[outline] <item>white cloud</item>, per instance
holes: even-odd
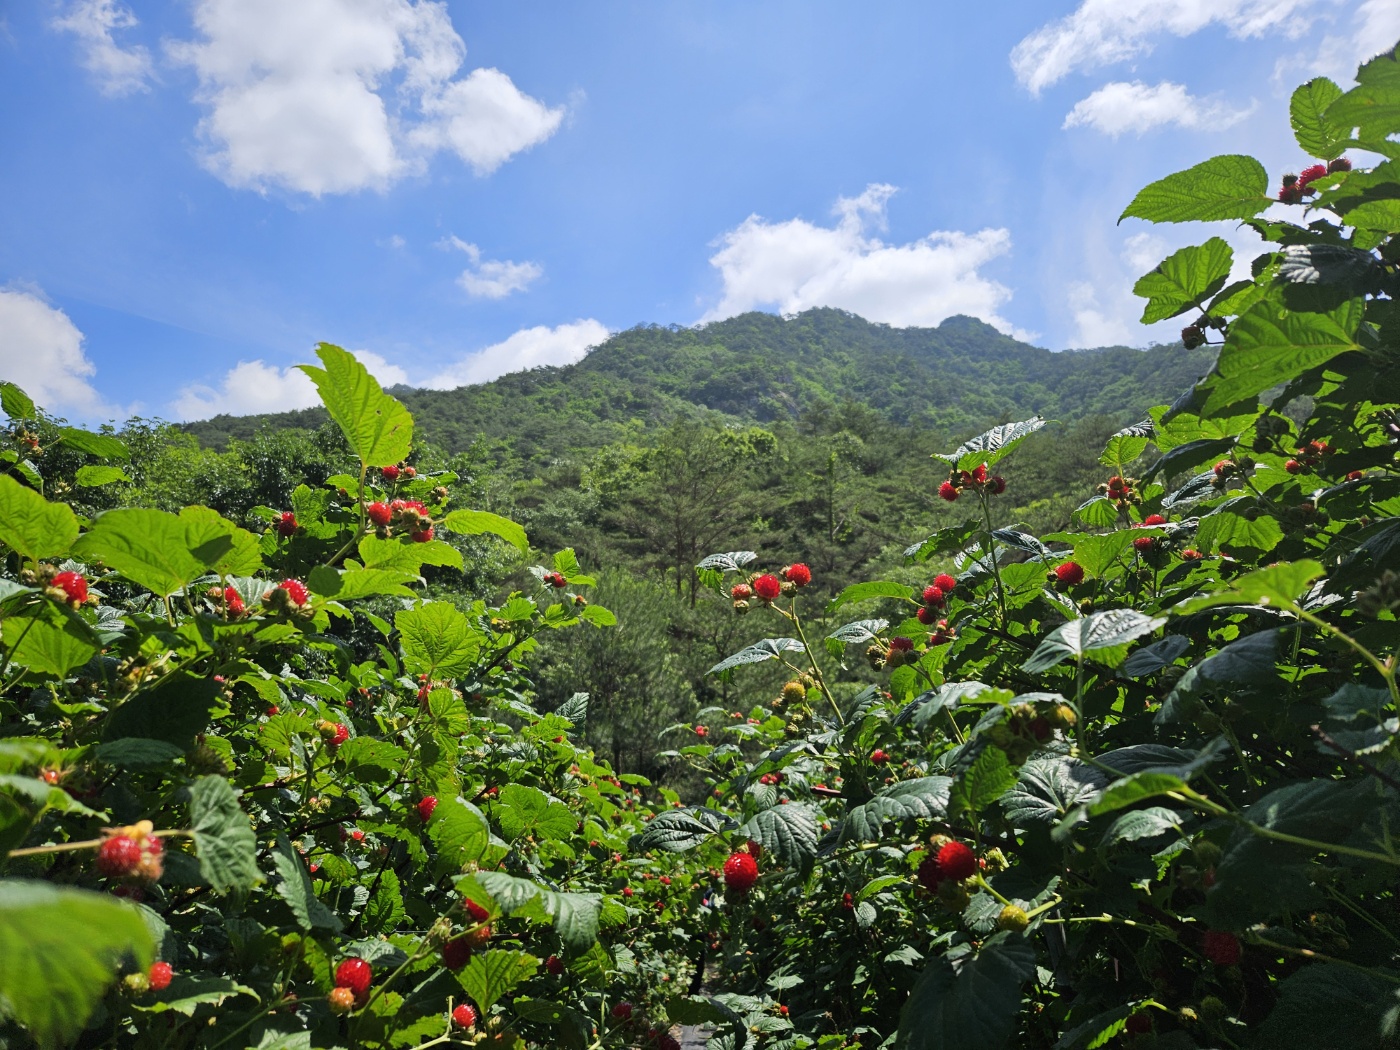
[[[1254,111],[1254,105],[1244,109],[1233,109],[1222,103],[1192,96],[1183,85],[1165,81],[1154,86],[1135,81],[1109,83],[1076,104],[1064,120],[1063,129],[1086,126],[1115,137],[1126,131],[1135,131],[1139,136],[1153,128],[1171,124],[1193,130],[1223,130],[1241,122]]]
[[[206,419],[219,414],[239,415],[278,412],[311,407],[321,402],[314,385],[306,374],[294,366],[280,369],[259,360],[240,362],[226,373],[215,388],[201,383],[184,386],[170,405],[171,415],[178,420]],[[407,382],[407,372],[371,351],[359,350],[354,354],[385,388]]]
[[[1078,9],[1064,18],[1044,26],[1024,38],[1011,52],[1011,63],[1018,80],[1035,95],[1075,70],[1083,71],[1134,58],[1152,51],[1153,37],[1164,33],[1184,38],[1218,22],[1235,38],[1250,38],[1276,31],[1295,38],[1306,32],[1311,24],[1307,14],[1316,7],[1315,0],[1177,0],[1167,3],[1156,0],[1083,0]]]
[[[5,335],[0,341],[0,377],[18,385],[41,407],[49,411],[73,413],[87,420],[120,416],[124,411],[105,402],[88,380],[96,373],[96,367],[83,350],[84,336],[63,311],[49,304],[38,294],[16,288],[0,288],[0,331]]]
[[[438,243],[440,247],[457,249],[468,255],[472,265],[460,275],[457,282],[474,298],[500,299],[518,291],[523,291],[543,275],[543,268],[533,262],[517,262],[501,260],[483,260],[481,250],[474,244],[466,242],[455,236],[451,236]]]
[[[564,114],[520,92],[507,75],[493,69],[478,69],[455,81],[467,52],[442,3],[415,0],[193,0],[197,40],[169,44],[171,57],[194,68],[199,80],[197,99],[209,109],[198,130],[208,146],[203,160],[228,185],[261,190],[275,186],[316,195],[386,188],[396,179],[422,169],[433,152],[450,148],[479,174],[487,174],[515,154],[549,138],[561,123]]]
[[[518,331],[502,341],[461,359],[421,384],[432,389],[450,389],[465,385],[487,382],[504,374],[545,365],[565,365],[581,359],[589,349],[604,341],[610,333],[605,325],[595,319],[586,319],[553,327],[538,326]]]
[[[1281,59],[1275,68],[1275,80],[1291,87],[1294,81],[1316,76],[1327,76],[1343,85],[1353,83],[1359,65],[1393,46],[1400,37],[1400,4],[1393,0],[1363,0],[1354,11],[1350,32],[1324,34],[1313,53],[1289,55]]]
[[[132,28],[138,24],[134,13],[116,0],[76,0],[65,13],[53,19],[53,27],[76,35],[82,50],[82,63],[96,78],[104,95],[117,96],[148,90],[153,74],[151,56],[144,46],[124,48],[116,42],[114,31]]]
[[[1008,331],[1011,327],[996,312],[1012,295],[1008,288],[979,274],[979,267],[1007,253],[1012,242],[1006,229],[985,229],[973,234],[937,231],[920,240],[900,245],[886,244],[868,234],[869,228],[884,228],[886,203],[896,190],[892,186],[872,183],[860,197],[839,199],[834,210],[839,221],[829,228],[800,219],[771,223],[755,214],[719,239],[720,249],[709,259],[723,279],[723,297],[702,319],[715,320],[762,307],[774,307],[787,314],[819,306],[839,307],[873,320],[901,326],[935,325],[952,314],[972,314]]]

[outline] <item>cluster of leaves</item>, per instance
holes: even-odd
[[[1400,854],[1393,832],[1400,815],[1400,315],[1400,54],[1388,53],[1363,66],[1352,91],[1315,79],[1293,95],[1292,118],[1300,146],[1317,161],[1304,193],[1273,191],[1265,168],[1250,157],[1221,156],[1144,188],[1123,214],[1155,222],[1242,220],[1267,242],[1244,279],[1230,283],[1231,249],[1219,239],[1175,253],[1139,283],[1148,321],[1183,315],[1218,354],[1213,368],[1182,397],[1107,441],[1101,491],[1075,511],[1076,529],[1042,536],[995,523],[992,490],[964,491],[957,508],[978,511],[907,549],[911,563],[957,572],[925,589],[890,579],[848,586],[823,612],[858,609],[863,618],[810,638],[819,615],[802,589],[753,576],[754,552],[715,554],[700,564],[700,578],[779,631],[713,667],[722,679],[781,664],[792,678],[781,694],[745,709],[702,711],[695,741],[677,752],[709,781],[706,803],[656,817],[634,847],[685,852],[713,864],[731,850],[756,854],[762,872],[754,889],[728,893],[716,947],[726,984],[713,1009],[719,1046],[894,1046],[918,1050],[1018,1048],[1400,1046]],[[936,460],[957,478],[985,463],[1016,483],[1015,451],[1041,423],[999,426]],[[855,691],[847,654],[888,674],[881,684]],[[978,857],[970,876],[958,866],[968,848]]]
[[[424,567],[462,568],[462,552],[442,535],[490,537],[527,551],[525,531],[505,517],[451,506],[454,475],[401,466],[412,451],[413,419],[345,350],[321,346],[319,367],[306,366],[352,458],[319,487],[296,486],[287,507],[254,509],[267,526],[259,535],[206,508],[115,508],[89,517],[43,491],[60,439],[88,460],[75,467],[78,486],[122,485],[127,451],[118,439],[72,429],[35,440],[39,410],[11,383],[0,387],[10,429],[0,483],[0,540],[7,552],[0,603],[0,1040],[7,1046],[249,1047],[495,1045],[620,1046],[649,1025],[665,1033],[667,992],[693,972],[687,928],[701,922],[703,887],[675,862],[623,855],[654,806],[678,802],[638,777],[618,776],[575,741],[588,716],[586,694],[547,715],[534,709],[526,666],[542,632],[612,626],[613,614],[583,596],[593,583],[567,549],[501,604],[423,598]],[[619,995],[634,1004],[627,1022],[613,1013]]]

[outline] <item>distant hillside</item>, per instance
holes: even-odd
[[[695,328],[644,326],[618,333],[575,364],[510,374],[489,383],[446,391],[395,388],[395,392],[413,412],[421,437],[449,450],[463,450],[479,437],[509,444],[523,461],[544,462],[571,449],[595,448],[619,439],[635,421],[652,424],[704,409],[750,423],[819,417],[852,403],[866,406],[894,425],[961,436],[992,422],[1039,413],[1068,423],[1102,414],[1128,420],[1152,405],[1170,400],[1209,368],[1212,350],[1160,347],[1145,351],[1122,347],[1057,353],[1016,341],[973,317],[953,316],[936,328],[895,328],[832,309],[815,309],[790,318],[756,312]],[[260,416],[221,416],[186,426],[204,445],[222,447],[231,438],[249,439],[259,428],[313,427],[325,421],[323,410],[311,410]]]

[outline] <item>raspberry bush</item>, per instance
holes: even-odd
[[[729,691],[781,667],[749,702],[701,710],[670,758],[685,765],[691,798],[614,771],[574,741],[588,716],[586,695],[542,713],[531,690],[530,659],[544,632],[613,628],[571,549],[501,601],[425,589],[425,571],[464,567],[461,537],[490,537],[528,552],[524,530],[504,517],[452,505],[455,476],[414,465],[413,419],[347,352],[324,345],[308,370],[353,459],[240,524],[206,507],[104,509],[88,495],[125,476],[117,437],[52,426],[18,387],[0,383],[0,405],[11,419],[0,478],[0,1038],[6,1045],[224,1048],[673,1047],[675,1023],[709,1024],[712,1050],[830,1048],[1347,1047],[1396,1045],[1400,1011],[1400,766],[1400,517],[1400,177],[1400,60],[1391,52],[1364,66],[1353,91],[1316,79],[1294,93],[1290,116],[1307,164],[1277,182],[1251,157],[1220,156],[1146,187],[1123,215],[1154,222],[1238,220],[1261,236],[1265,249],[1231,282],[1236,259],[1220,237],[1175,253],[1137,283],[1148,322],[1184,317],[1183,345],[1219,347],[1215,366],[1190,391],[1108,440],[1101,483],[1064,531],[1037,536],[996,513],[1017,482],[1016,450],[1045,419],[1001,425],[933,458],[925,491],[965,517],[907,548],[904,569],[820,601],[820,571],[738,550],[704,559],[697,581],[772,632],[712,668]]]

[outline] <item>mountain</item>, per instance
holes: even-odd
[[[616,334],[575,364],[513,373],[484,384],[445,391],[398,387],[393,391],[414,413],[419,437],[452,452],[464,449],[479,437],[508,445],[522,462],[545,463],[569,450],[595,448],[634,434],[637,420],[649,425],[703,412],[719,413],[737,422],[767,424],[782,420],[821,421],[854,406],[864,406],[890,424],[959,439],[991,423],[1038,414],[1067,423],[1103,414],[1129,423],[1151,405],[1171,400],[1209,368],[1211,348],[1188,351],[1178,345],[1139,350],[1123,346],[1056,353],[1021,342],[972,317],[954,315],[935,328],[893,328],[836,309],[814,309],[792,317],[753,312],[695,328],[640,326]],[[184,427],[206,446],[223,447],[230,438],[249,439],[261,428],[315,427],[327,419],[321,409],[243,417],[223,415]]]

